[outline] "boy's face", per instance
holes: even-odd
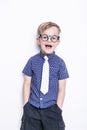
[[[57,28],[55,27],[50,27],[50,28],[45,30],[41,35],[38,39],[37,37],[37,42],[38,44],[41,48],[42,53],[47,54],[52,54],[59,43],[60,41],[58,39],[59,32]]]

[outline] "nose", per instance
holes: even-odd
[[[48,42],[52,42],[51,39],[51,37],[48,37]]]

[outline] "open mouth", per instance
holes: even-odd
[[[52,48],[52,45],[45,45],[46,48]]]

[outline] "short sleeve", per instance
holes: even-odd
[[[22,73],[28,76],[32,76],[32,63],[31,58],[30,58],[24,68],[22,72],[24,72]]]
[[[69,78],[69,76],[67,68],[65,62],[62,60],[60,64],[59,71],[59,80],[63,80],[64,79]]]

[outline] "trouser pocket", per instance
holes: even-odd
[[[25,109],[26,109],[29,102],[27,102],[23,107],[23,113],[22,117],[21,122],[20,130],[25,130],[26,121],[27,119],[26,118],[26,114]]]
[[[56,104],[57,108],[57,116],[59,120],[58,121],[58,130],[65,130],[65,123],[63,119],[62,113],[62,109]]]
[[[63,120],[59,121],[58,125],[59,129],[60,130],[65,130],[65,124]]]
[[[21,120],[21,123],[20,130],[25,130],[25,124],[26,120],[25,115],[24,113]]]

